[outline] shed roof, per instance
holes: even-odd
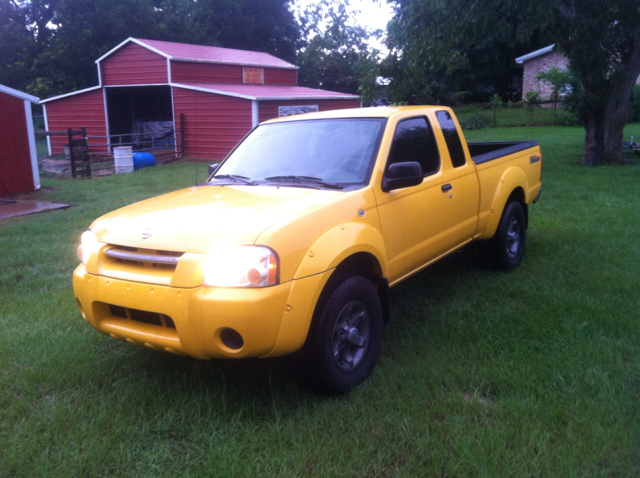
[[[92,87],[60,95],[50,97],[40,101],[40,105],[46,103],[50,101],[58,100],[66,97],[73,96],[85,93],[91,91],[103,88],[100,84],[96,86]]]
[[[554,49],[555,45],[556,44],[553,44],[543,48],[527,54],[517,58],[516,59],[515,61],[520,64],[532,59],[550,52]]]
[[[100,62],[130,42],[137,44],[171,60],[216,63],[264,67],[271,67],[287,69],[298,69],[298,67],[267,53],[208,46],[187,44],[155,40],[138,39],[130,37],[98,59],[96,63]]]
[[[39,98],[3,85],[0,85],[0,92],[25,100],[35,103],[37,103],[40,101]]]
[[[184,83],[174,83],[173,86],[212,93],[238,97],[253,100],[287,100],[338,99],[358,99],[360,96],[345,93],[329,91],[297,86],[272,86],[266,85],[244,84],[199,83],[182,82]]]

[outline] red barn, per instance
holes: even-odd
[[[40,183],[31,107],[31,102],[38,103],[38,98],[2,85],[0,85],[0,196],[21,193],[35,190],[40,188]]]
[[[118,145],[115,135],[130,135],[141,126],[159,131],[180,128],[180,116],[184,118],[184,153],[206,159],[222,159],[255,126],[261,121],[298,112],[361,107],[359,96],[297,86],[297,67],[266,53],[130,38],[96,60],[100,84],[95,87],[43,100],[47,130],[87,127],[91,150],[107,152],[110,146]],[[50,150],[52,154],[61,154],[66,138],[51,137]],[[91,136],[111,137],[108,147],[96,145],[107,141],[95,141]]]

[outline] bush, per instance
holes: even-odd
[[[567,110],[559,109],[557,112],[556,120],[557,124],[568,126],[577,126],[581,124],[577,116],[573,113]]]
[[[539,92],[531,90],[526,93],[525,97],[525,101],[527,108],[533,109],[534,108],[538,108],[540,107],[542,103],[542,99]]]
[[[463,130],[472,130],[485,129],[489,127],[490,123],[490,119],[485,115],[481,113],[475,113],[463,120],[460,124]]]
[[[466,103],[468,99],[472,96],[470,92],[466,91],[457,91],[459,92],[455,92],[451,95],[450,100],[451,104],[456,105],[462,105]]]

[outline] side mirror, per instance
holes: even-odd
[[[208,169],[209,177],[217,170],[220,164],[221,163],[212,163],[214,164],[210,164]]]
[[[423,176],[421,166],[418,162],[402,162],[398,163],[394,163],[390,165],[382,182],[382,189],[384,192],[388,192],[392,190],[409,187],[421,184],[423,180]]]

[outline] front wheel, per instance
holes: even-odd
[[[515,201],[508,204],[505,208],[495,235],[491,240],[489,246],[493,261],[501,268],[507,270],[511,270],[518,266],[523,258],[526,239],[526,224],[524,212],[520,203]]]
[[[354,386],[367,379],[372,372],[380,352],[383,326],[381,302],[375,288],[371,282],[363,277],[355,276],[334,283],[321,300],[312,323],[307,340],[302,351],[304,380],[312,387],[323,392],[333,394],[345,393]]]

